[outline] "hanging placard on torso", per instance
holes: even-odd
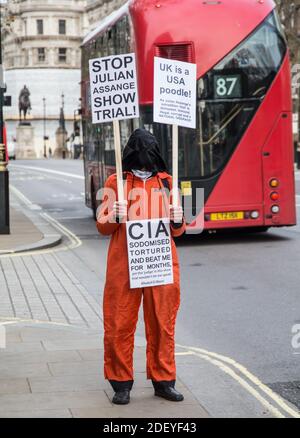
[[[130,289],[159,286],[170,284],[174,282],[172,257],[171,236],[169,218],[131,221],[126,222],[127,237],[128,255],[130,285]]]

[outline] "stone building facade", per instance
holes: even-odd
[[[94,24],[100,21],[115,10],[122,6],[127,1],[123,0],[87,0],[86,11],[86,16],[90,29],[92,30]]]
[[[7,94],[12,96],[12,106],[5,108],[5,116],[9,141],[15,141],[17,127],[19,123],[19,111],[18,102],[21,89],[26,85],[29,89],[32,109],[27,117],[34,129],[34,146],[37,157],[42,157],[44,153],[44,133],[49,139],[46,144],[47,154],[50,147],[53,152],[56,146],[56,139],[55,134],[59,125],[60,109],[63,104],[68,135],[72,134],[73,130],[74,113],[80,106],[80,71],[81,55],[80,46],[84,36],[103,18],[125,2],[124,1],[90,0],[8,0],[3,12],[3,53]]]

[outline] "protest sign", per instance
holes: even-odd
[[[178,206],[178,126],[196,129],[196,77],[197,69],[195,64],[155,57],[154,62],[154,122],[166,124],[172,124],[173,149],[173,205]]]
[[[139,107],[137,86],[135,53],[120,55],[94,59],[89,60],[90,72],[91,101],[92,105],[92,119],[94,124],[139,117]]]
[[[155,57],[154,66],[154,122],[181,126],[196,129],[196,64],[189,63],[161,58]]]
[[[117,180],[118,190],[118,201],[124,201],[124,193],[122,173],[121,148],[120,131],[119,120],[139,118],[139,104],[137,87],[136,68],[135,53],[125,54],[93,59],[89,60],[91,98],[92,116],[93,124],[109,122],[113,122],[116,163]]]
[[[174,280],[173,275],[173,270],[170,227],[169,219],[164,218],[162,219],[156,219],[136,221],[129,221],[126,223],[127,235],[128,257],[130,282],[130,289],[138,288],[150,287],[173,284]]]

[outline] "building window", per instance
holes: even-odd
[[[39,35],[43,35],[44,33],[44,24],[42,19],[38,19],[37,22],[37,34]]]
[[[66,20],[59,20],[59,34],[61,35],[65,35],[66,33]]]
[[[45,48],[38,48],[38,62],[45,62],[46,59]]]
[[[59,48],[58,55],[58,61],[61,63],[66,63],[67,61],[67,49],[65,48]]]
[[[22,49],[22,61],[23,65],[27,66],[28,64],[28,50]]]

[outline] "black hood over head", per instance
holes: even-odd
[[[144,169],[155,173],[159,172],[163,172],[167,170],[167,167],[164,160],[161,155],[158,143],[155,137],[149,131],[142,129],[137,129],[132,134],[129,139],[127,144],[124,149],[123,154],[123,171],[140,170]]]

